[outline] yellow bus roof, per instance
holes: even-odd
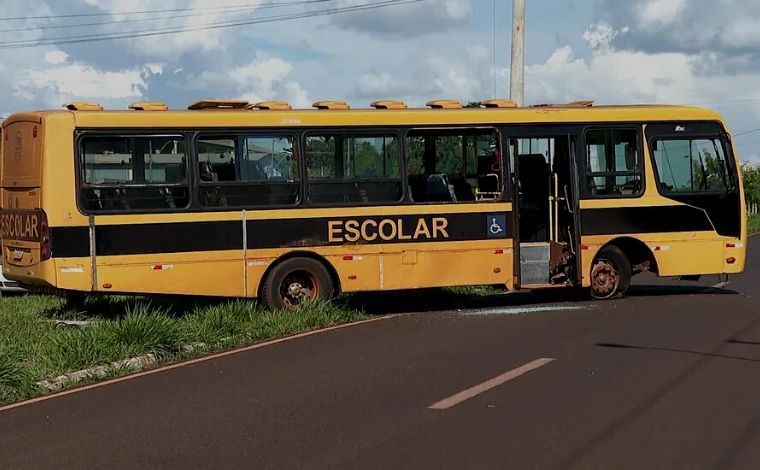
[[[76,127],[85,128],[150,128],[258,127],[372,126],[416,126],[557,123],[674,121],[723,121],[721,115],[711,110],[693,107],[660,105],[627,105],[622,106],[566,107],[515,108],[409,109],[389,109],[313,110],[307,109],[285,110],[210,110],[197,111],[176,110],[148,113],[125,110],[83,111],[56,110],[21,113],[10,116],[2,125],[6,126],[17,121],[40,121],[49,116],[67,114],[73,115]]]

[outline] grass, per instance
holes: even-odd
[[[0,298],[0,406],[46,393],[36,382],[74,371],[111,363],[119,360],[151,353],[163,364],[230,348],[367,318],[356,310],[332,304],[313,304],[296,311],[269,312],[250,301],[232,301],[228,302],[175,299],[150,300],[142,298],[108,297],[88,299],[82,310],[70,310],[62,300],[46,296],[30,295]],[[90,326],[81,327],[59,326],[55,320],[91,320]],[[126,371],[114,371],[110,376],[122,374]]]
[[[750,214],[748,224],[748,230],[750,234],[752,234],[760,232],[760,214]]]

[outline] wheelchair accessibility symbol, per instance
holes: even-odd
[[[506,230],[507,226],[507,222],[506,215],[502,214],[492,214],[487,216],[487,232],[489,238],[506,238],[507,236]]]

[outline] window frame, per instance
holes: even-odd
[[[647,134],[647,143],[657,190],[660,196],[668,198],[675,196],[697,196],[730,194],[738,191],[738,175],[735,158],[730,136],[719,122],[715,121],[701,122],[692,121],[690,122],[672,123],[673,126],[684,124],[688,125],[699,124],[711,124],[720,127],[719,133],[702,132],[692,133],[659,133],[651,137]],[[725,189],[698,191],[665,191],[661,186],[662,182],[656,160],[654,145],[654,141],[671,140],[711,140],[718,139],[721,144],[726,162],[727,177],[730,183],[730,187]],[[650,124],[659,125],[672,124],[669,122],[658,122]]]
[[[250,130],[242,129],[219,129],[209,128],[192,131],[192,144],[191,148],[193,165],[191,169],[194,190],[192,196],[192,205],[202,212],[230,212],[246,210],[258,210],[292,208],[303,206],[305,199],[305,159],[300,150],[300,140],[303,133],[298,129],[264,128],[258,127]],[[201,188],[210,186],[217,187],[239,187],[243,186],[254,187],[266,185],[268,183],[245,181],[229,181],[201,182],[198,168],[199,164],[198,141],[204,136],[233,137],[236,143],[235,152],[235,159],[240,158],[242,150],[239,145],[239,138],[262,137],[289,136],[293,138],[293,153],[298,163],[298,188],[296,201],[292,204],[248,205],[234,206],[207,206],[201,203]]]
[[[404,176],[405,191],[404,196],[404,203],[417,206],[432,205],[456,205],[471,204],[482,206],[489,204],[511,202],[512,198],[507,182],[507,178],[510,173],[510,164],[508,156],[504,152],[506,138],[503,129],[503,125],[481,124],[473,125],[445,126],[432,126],[404,127],[403,132],[403,165],[402,172]],[[410,133],[419,132],[435,132],[440,131],[465,134],[467,130],[489,130],[494,133],[502,155],[499,180],[500,197],[490,200],[474,201],[440,202],[412,201],[409,187],[408,156],[408,139]],[[465,157],[464,162],[465,174],[467,170],[467,162]]]
[[[99,128],[95,129],[76,129],[74,133],[75,179],[76,205],[81,214],[92,215],[154,214],[188,212],[194,205],[194,193],[192,161],[194,152],[191,146],[191,133],[184,129],[169,128],[161,129],[159,133],[155,129],[137,128],[132,129],[114,128]],[[86,183],[86,167],[84,147],[84,141],[90,137],[99,138],[132,138],[141,137],[150,138],[173,137],[180,137],[185,141],[186,175],[186,183],[164,184],[149,183],[127,184],[92,184]],[[86,208],[84,204],[83,189],[126,188],[187,188],[188,194],[188,202],[184,206],[172,208],[113,210],[94,210]]]
[[[302,165],[301,172],[304,179],[302,199],[302,206],[319,208],[336,207],[373,207],[406,204],[408,185],[404,166],[406,161],[405,154],[406,147],[402,129],[397,127],[384,127],[380,126],[374,127],[363,126],[351,127],[346,126],[341,128],[321,128],[315,127],[302,129],[299,140],[301,150],[300,159]],[[401,183],[401,197],[393,201],[358,203],[353,202],[339,203],[316,203],[311,200],[309,189],[312,180],[308,175],[308,169],[306,140],[310,137],[336,136],[334,135],[363,138],[395,136],[398,140],[399,152],[399,179]],[[395,178],[355,178],[347,181],[362,182],[385,181],[395,181]]]
[[[579,200],[586,200],[631,199],[640,199],[645,195],[647,188],[647,179],[646,158],[644,154],[645,147],[644,136],[644,125],[641,123],[626,123],[614,124],[593,123],[595,124],[585,126],[580,132],[581,142],[581,147],[577,156],[578,160],[579,178]],[[588,178],[595,178],[588,173],[588,168],[587,137],[589,132],[596,131],[625,131],[628,130],[636,132],[636,140],[638,160],[640,168],[639,172],[641,183],[638,193],[632,194],[607,194],[605,195],[593,194],[589,191],[588,182]]]

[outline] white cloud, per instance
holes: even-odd
[[[261,1],[218,0],[85,0],[87,4],[113,14],[112,18],[117,21],[124,20],[134,20],[134,16],[126,15],[122,12],[135,11],[175,10],[182,9],[188,11],[169,13],[156,13],[146,22],[116,24],[109,27],[109,32],[126,32],[138,30],[157,30],[169,28],[192,29],[197,30],[173,34],[142,37],[120,42],[135,54],[163,58],[175,58],[179,55],[198,51],[207,52],[222,49],[239,36],[239,29],[229,28],[201,29],[213,24],[233,22],[252,17]]]
[[[307,91],[299,82],[288,78],[293,70],[292,64],[280,58],[269,58],[257,59],[247,64],[236,66],[225,72],[207,71],[189,79],[193,86],[207,90],[224,90],[223,94],[227,96],[233,95],[252,102],[275,100],[289,101],[293,106],[306,107],[310,105]]]
[[[66,63],[69,57],[68,54],[60,50],[51,50],[44,55],[44,59],[46,63],[54,65],[58,65]]]
[[[608,49],[612,47],[612,43],[617,36],[621,33],[626,33],[629,28],[624,28],[620,31],[616,30],[608,24],[602,23],[591,25],[587,28],[582,37],[589,45],[593,50],[604,49]]]
[[[686,8],[690,0],[645,0],[637,6],[637,19],[640,26],[646,29],[654,27],[659,28],[674,23]]]
[[[104,71],[87,64],[75,63],[43,68],[23,70],[14,85],[14,95],[31,100],[40,95],[44,96],[45,105],[56,106],[65,101],[82,99],[113,100],[142,97],[147,87],[146,79],[155,74],[154,69],[148,66],[117,71]]]
[[[416,36],[432,32],[440,32],[466,25],[472,17],[472,6],[470,0],[427,0],[423,2],[401,5],[395,5],[391,7],[339,14],[332,17],[331,23],[345,29],[371,33],[376,35],[400,37]],[[335,5],[341,7],[368,4],[367,0],[341,0]]]
[[[557,49],[546,62],[529,66],[526,70],[526,92],[529,103],[544,102],[562,103],[581,99],[593,99],[599,104],[632,104],[637,103],[702,104],[708,107],[715,105],[718,111],[724,110],[733,122],[756,122],[760,117],[760,111],[756,108],[721,108],[720,103],[738,99],[760,100],[760,91],[755,85],[760,79],[760,75],[748,72],[739,74],[723,73],[704,75],[699,73],[698,64],[694,57],[683,53],[649,53],[638,51],[617,51],[613,49],[600,49],[588,59],[575,57],[571,48],[566,46]],[[736,90],[742,90],[741,95],[736,95]]]
[[[163,73],[164,68],[164,64],[160,63],[147,63],[146,65],[145,63],[145,68],[149,74],[154,75],[162,75]]]

